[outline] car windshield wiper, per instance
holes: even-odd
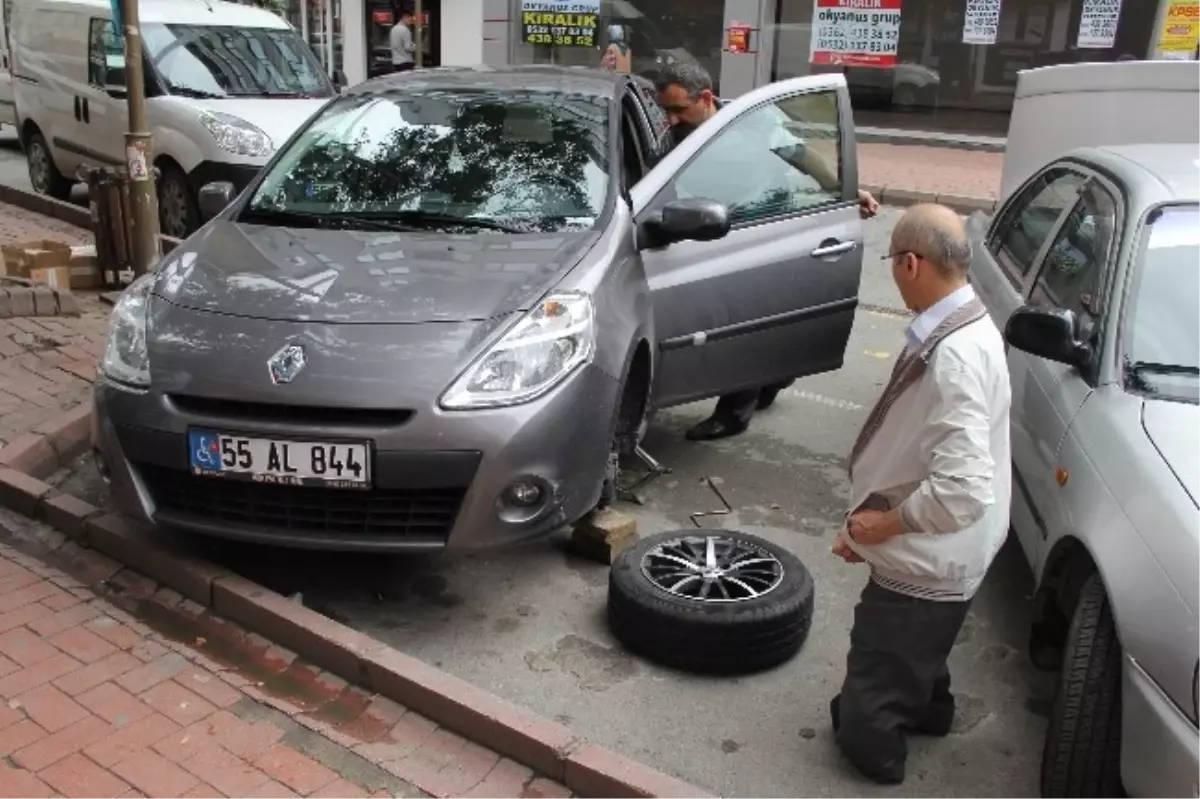
[[[324,214],[288,209],[248,207],[243,213],[240,221],[262,221],[284,225],[326,229],[336,226],[344,228],[346,224],[359,225],[366,229],[393,231],[411,231],[420,229],[399,222],[350,214]]]
[[[370,219],[395,219],[407,223],[425,226],[455,226],[494,230],[516,234],[525,233],[523,230],[491,220],[467,217],[422,210],[399,210],[367,214],[359,218]]]
[[[167,88],[171,93],[176,95],[200,99],[225,99],[229,95],[215,93],[205,90],[177,84],[168,83]]]
[[[1134,373],[1152,373],[1164,375],[1183,375],[1200,377],[1200,367],[1140,361],[1127,363],[1127,368]]]

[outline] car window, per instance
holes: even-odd
[[[656,155],[660,157],[666,150],[665,143],[670,135],[670,122],[665,112],[660,105],[653,85],[647,82],[637,81],[635,84],[650,123],[655,139],[655,143],[657,151]]]
[[[105,90],[122,89],[126,86],[124,45],[123,41],[117,37],[110,19],[93,18],[90,22],[89,35],[89,57],[88,66],[89,84]]]
[[[1086,179],[1082,174],[1065,168],[1054,168],[1047,171],[1029,185],[1006,208],[997,227],[992,249],[1011,282],[1019,288],[1035,261],[1038,253],[1053,229],[1063,211],[1075,203],[1079,189]]]
[[[1099,316],[1105,269],[1113,243],[1116,214],[1116,204],[1112,196],[1099,183],[1091,182],[1081,195],[1047,252],[1030,295],[1031,305],[1069,310],[1083,318]]]
[[[644,153],[644,140],[640,133],[642,126],[639,120],[637,111],[632,98],[628,98],[622,104],[622,153],[623,185],[627,188],[633,187],[644,175],[646,170],[646,159]]]
[[[764,105],[742,116],[711,140],[678,174],[674,182],[677,197],[711,199],[727,206],[732,224],[762,222],[842,200],[838,104],[836,92],[818,92],[791,97]]]
[[[531,232],[593,229],[606,203],[608,187],[610,98],[536,90],[409,88],[347,96],[326,107],[271,167],[243,213],[290,214],[317,220],[356,217],[424,225],[431,228],[477,231],[496,226]]]

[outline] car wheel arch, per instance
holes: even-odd
[[[613,428],[616,441],[623,454],[630,454],[640,442],[641,429],[651,407],[650,396],[653,380],[653,366],[652,353],[648,338],[637,336],[626,358]]]
[[[1029,656],[1037,667],[1047,670],[1057,670],[1061,664],[1061,657],[1071,621],[1085,583],[1093,575],[1098,575],[1113,608],[1114,623],[1120,640],[1120,619],[1106,577],[1098,559],[1083,539],[1072,535],[1066,535],[1055,541],[1043,563],[1033,601],[1033,619],[1030,632]]]

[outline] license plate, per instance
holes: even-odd
[[[292,441],[239,436],[204,430],[189,430],[189,463],[194,474],[278,484],[363,489],[370,487],[370,451],[366,443]]]

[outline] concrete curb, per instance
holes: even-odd
[[[116,560],[220,616],[262,636],[350,683],[361,685],[423,715],[435,723],[561,783],[578,795],[600,797],[709,797],[713,794],[584,740],[564,726],[519,707],[332,620],[259,585],[182,550],[169,539],[154,534],[134,522],[103,511],[44,482],[46,478],[84,453],[90,443],[91,409],[87,403],[38,430],[19,436],[0,450],[0,505],[42,520],[65,535],[64,546],[89,548]]]
[[[860,187],[874,195],[881,205],[906,206],[922,203],[939,203],[947,206],[961,214],[968,215],[976,211],[983,211],[990,214],[995,212],[997,201],[993,198],[909,190],[897,187],[882,187],[864,184]]]

